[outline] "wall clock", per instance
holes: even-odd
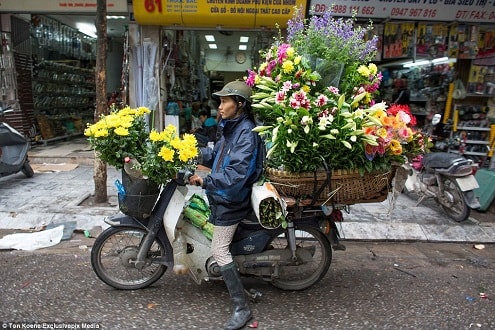
[[[237,63],[242,64],[246,61],[246,54],[243,52],[237,52],[235,55],[235,59]]]

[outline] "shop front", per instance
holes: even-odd
[[[17,110],[6,115],[4,120],[31,139],[33,144],[39,143],[46,144],[81,136],[86,124],[93,121],[95,110],[95,75],[96,39],[76,24],[81,16],[95,16],[96,1],[48,1],[40,2],[4,0],[0,2],[0,20],[2,29],[1,70],[2,91],[2,106],[12,106]],[[122,61],[122,43],[109,38],[109,52],[107,70],[114,69],[114,64]],[[128,12],[127,1],[123,0],[107,0],[108,13],[126,18]],[[109,79],[107,84],[111,90],[120,88],[120,73],[116,80]],[[72,24],[63,23],[58,17],[63,17],[65,21]],[[109,74],[110,78],[116,74]],[[122,67],[119,63],[118,70]]]
[[[110,103],[115,101],[135,107],[146,106],[153,110],[153,125],[159,129],[169,122],[178,125],[183,132],[189,129],[190,112],[226,82],[246,76],[246,71],[260,64],[260,50],[268,47],[293,14],[295,6],[302,6],[307,14],[320,14],[333,5],[335,14],[344,17],[354,16],[365,25],[372,18],[374,27],[373,33],[378,36],[378,51],[375,61],[384,76],[380,95],[386,102],[407,103],[417,117],[419,127],[425,130],[434,114],[442,114],[442,122],[433,130],[438,137],[435,148],[471,157],[484,168],[492,155],[495,131],[493,127],[495,83],[495,13],[481,4],[461,4],[403,1],[388,2],[373,0],[353,3],[325,0],[307,1],[209,1],[202,3],[195,1],[150,1],[136,0],[128,8],[127,1],[107,1],[109,14],[124,14],[130,18],[120,42],[110,47],[112,55],[108,62],[112,68],[108,77],[117,77],[108,89]],[[94,75],[95,41],[65,23],[56,22],[51,14],[69,15],[87,5],[83,15],[94,15],[93,1],[55,1],[57,8],[34,8],[21,1],[2,1],[3,56],[9,61],[2,61],[3,101],[19,100],[22,116],[7,119],[19,125],[24,133],[43,143],[74,135],[80,135],[87,122],[91,122],[94,111]],[[22,8],[29,8],[30,14],[23,13]],[[171,110],[177,106],[179,115]],[[210,99],[209,108],[215,108]]]
[[[131,107],[143,105],[155,110],[154,124],[158,129],[169,122],[179,126],[182,132],[188,131],[190,126],[189,120],[191,111],[196,112],[198,103],[209,100],[208,108],[215,110],[217,105],[210,99],[212,93],[220,89],[227,82],[243,78],[248,70],[256,66],[260,61],[260,50],[268,48],[278,34],[280,29],[284,29],[294,12],[294,6],[301,7],[306,11],[306,2],[301,0],[281,1],[209,1],[202,3],[195,1],[182,2],[172,1],[164,1],[151,5],[146,1],[133,1],[132,12],[137,24],[129,26],[129,43],[136,51],[130,51],[129,86],[134,86],[152,81],[147,89],[129,87],[128,102]],[[175,108],[176,103],[186,118],[179,116],[168,110]],[[140,56],[143,61],[143,71],[137,64]]]
[[[335,12],[344,17],[354,16],[360,19],[371,19],[375,27],[375,33],[380,36],[380,45],[375,63],[379,65],[383,75],[381,95],[385,101],[408,104],[418,120],[419,128],[432,132],[435,139],[435,149],[459,154],[472,159],[482,167],[488,167],[495,145],[495,109],[494,104],[495,88],[493,88],[495,68],[495,11],[484,2],[428,1],[393,1],[371,0],[349,4],[347,1],[313,0],[310,5],[316,14],[322,13],[333,4]],[[438,113],[442,116],[441,124],[431,128],[431,118]]]

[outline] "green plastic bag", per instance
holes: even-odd
[[[208,221],[211,212],[208,205],[204,199],[199,195],[193,194],[190,199],[184,210],[183,214],[185,219],[201,230],[204,235],[210,240],[212,239],[213,231],[214,226],[210,223]]]

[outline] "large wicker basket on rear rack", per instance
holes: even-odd
[[[332,203],[349,205],[353,204],[382,202],[386,199],[389,191],[397,168],[393,167],[390,171],[366,173],[362,174],[357,170],[343,170],[339,169],[330,171],[320,170],[322,171],[303,173],[292,173],[271,168],[267,168],[265,172],[266,176],[276,188],[281,196],[289,197],[301,200],[306,199],[312,200],[314,204],[319,205]]]

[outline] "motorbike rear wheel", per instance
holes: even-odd
[[[141,289],[149,286],[161,278],[167,268],[166,266],[152,262],[154,258],[165,256],[165,249],[163,245],[160,241],[155,239],[148,254],[145,266],[141,269],[136,268],[134,262],[135,262],[140,245],[147,233],[144,229],[125,227],[110,227],[101,233],[95,240],[91,253],[91,262],[93,269],[98,277],[105,283],[117,289],[128,290],[132,290]]]
[[[470,209],[465,200],[462,192],[457,184],[454,179],[447,177],[443,177],[444,196],[440,197],[442,201],[440,203],[443,209],[450,218],[457,222],[461,222],[466,220],[470,214]]]
[[[271,284],[276,287],[283,290],[303,290],[308,288],[315,284],[322,279],[327,272],[330,266],[332,258],[332,251],[330,243],[323,233],[316,228],[307,226],[303,227],[299,227],[295,229],[297,249],[295,253],[299,255],[298,250],[304,249],[310,252],[312,257],[309,263],[304,262],[292,265],[279,267],[278,277],[272,279]],[[287,249],[288,242],[286,237],[277,236],[269,243],[273,249]]]

